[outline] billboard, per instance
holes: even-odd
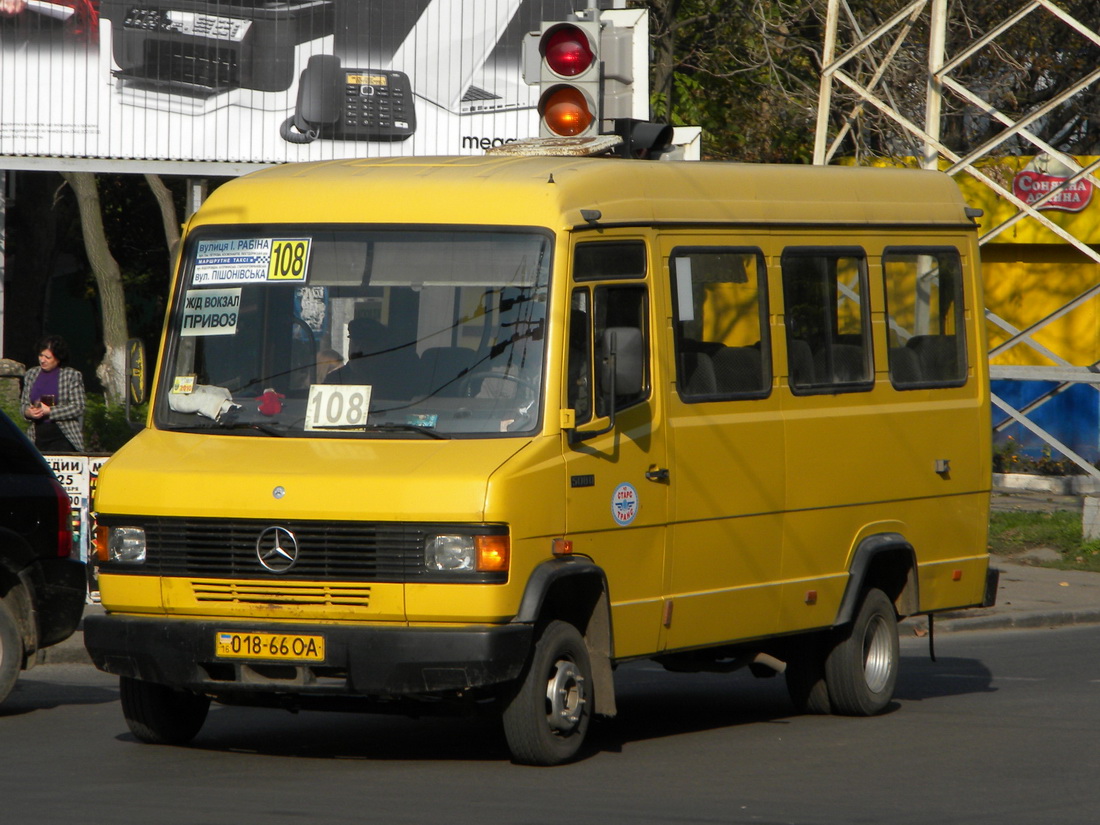
[[[102,169],[122,170],[128,161],[182,163],[244,164],[387,156],[479,154],[492,146],[538,134],[537,89],[522,81],[521,44],[525,33],[591,4],[589,0],[4,0],[0,5],[0,167],[19,168],[19,158],[103,160]]]

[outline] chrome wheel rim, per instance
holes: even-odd
[[[547,684],[546,696],[548,705],[548,719],[550,727],[557,732],[567,734],[576,730],[582,719],[586,702],[585,679],[576,664],[568,660],[559,660],[555,664]]]

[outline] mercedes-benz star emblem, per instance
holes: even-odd
[[[291,569],[297,561],[299,549],[297,541],[293,533],[282,527],[273,526],[266,529],[261,533],[256,543],[256,555],[261,565],[269,571],[279,574],[284,573]]]

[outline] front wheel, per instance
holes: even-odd
[[[892,700],[898,674],[900,655],[896,612],[891,601],[881,590],[871,589],[866,594],[855,619],[836,642],[825,661],[825,674],[829,698],[834,713],[851,716],[871,716],[884,710]]]
[[[504,732],[512,755],[516,763],[547,766],[559,764],[574,758],[585,741],[593,706],[593,697],[590,658],[583,638],[573,625],[557,620],[547,625],[538,639],[528,667],[516,692],[505,708],[503,714]]]
[[[130,730],[139,740],[151,744],[183,744],[193,739],[205,722],[210,702],[208,697],[158,684],[121,676],[120,683],[120,698],[125,719]]]

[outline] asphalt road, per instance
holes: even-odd
[[[755,680],[747,673],[690,676],[669,674],[646,662],[621,668],[618,674],[620,717],[594,727],[594,750],[576,765],[547,769],[512,766],[496,726],[486,721],[281,712],[214,707],[202,732],[189,748],[140,745],[128,733],[120,711],[115,680],[84,665],[49,665],[26,673],[0,715],[0,823],[139,825],[283,825],[307,823],[453,824],[718,823],[888,823],[894,825],[1097,822],[1100,725],[1100,626],[950,634],[937,638],[938,663],[928,661],[926,640],[906,638],[896,706],[876,719],[793,716],[781,679]]]

